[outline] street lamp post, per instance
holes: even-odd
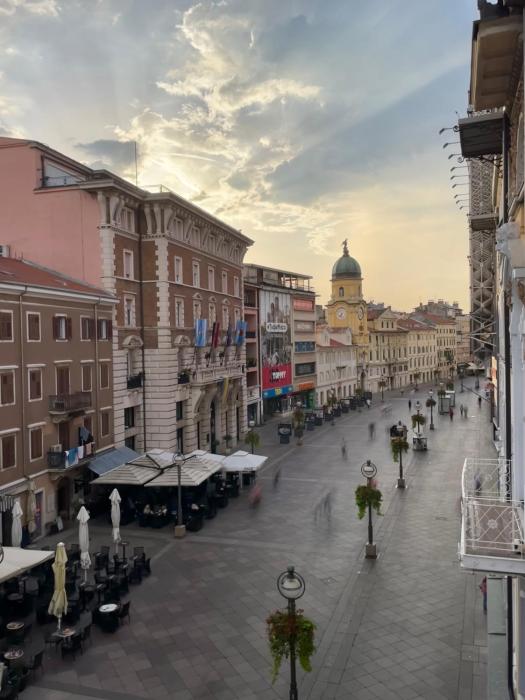
[[[305,582],[302,576],[296,573],[293,566],[289,566],[277,579],[277,587],[280,594],[287,600],[288,606],[288,612],[290,619],[290,637],[289,641],[290,645],[290,679],[289,700],[298,700],[298,693],[296,675],[296,651],[295,647],[296,641],[296,608],[295,601],[301,597],[305,591]]]
[[[177,506],[177,524],[175,527],[175,537],[180,538],[184,537],[186,533],[186,528],[183,522],[182,513],[182,509],[181,470],[186,460],[182,454],[179,451],[174,458],[174,463],[177,468],[178,501]]]
[[[248,424],[250,429],[250,431],[254,431],[255,425],[255,421],[251,420],[250,420]],[[254,454],[254,442],[252,439],[251,444],[251,453]]]
[[[406,486],[406,485],[403,472],[403,460],[402,453],[403,455],[403,450],[402,447],[399,451],[399,475],[397,485],[398,488],[403,488],[403,490]],[[400,439],[405,439],[403,438],[397,438]]]
[[[377,559],[377,554],[376,545],[373,541],[372,505],[370,501],[368,504],[368,541],[365,552],[365,557],[369,559]],[[368,459],[361,467],[361,473],[367,480],[367,486],[372,488],[372,481],[377,473],[377,466]]]
[[[433,407],[434,403],[433,396],[433,390],[429,390],[429,397],[430,409],[431,413],[429,429],[434,431],[433,414]]]
[[[419,400],[417,400],[415,404],[416,411],[418,416],[419,416],[421,408],[421,404]],[[420,433],[420,425],[419,420],[417,424],[418,430],[418,436]]]

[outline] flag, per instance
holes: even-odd
[[[239,346],[243,345],[245,337],[247,325],[246,321],[239,320],[236,322],[236,326],[235,345]]]
[[[207,338],[207,319],[197,319],[195,322],[195,347],[205,347]]]
[[[226,341],[226,345],[231,347],[233,338],[232,339],[233,334],[233,330],[231,325],[229,323],[227,330]]]
[[[229,384],[229,379],[227,376],[224,380],[222,390],[222,400],[224,403],[227,399]]]
[[[213,323],[212,332],[212,340],[211,347],[215,349],[219,345],[220,331],[220,324],[219,322],[215,322]]]

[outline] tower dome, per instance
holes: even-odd
[[[343,241],[343,255],[337,260],[332,269],[332,279],[342,279],[361,278],[362,276],[360,265],[354,258],[350,256],[348,251],[347,240]]]

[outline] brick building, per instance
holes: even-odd
[[[190,450],[214,448],[228,434],[236,441],[246,426],[245,348],[243,331],[242,262],[251,239],[168,190],[150,193],[105,170],[93,170],[37,142],[0,137],[0,187],[6,204],[0,211],[1,244],[8,244],[17,254],[30,255],[38,262],[102,287],[119,299],[112,326],[115,443],[140,451],[151,448]],[[202,333],[196,348],[196,321]]]

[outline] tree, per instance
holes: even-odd
[[[380,388],[381,392],[381,401],[384,402],[384,390],[387,386],[387,383],[385,379],[381,379],[378,383],[378,387]]]
[[[254,449],[259,447],[260,443],[260,437],[253,427],[245,434],[245,441],[251,448],[251,453],[254,454]]]

